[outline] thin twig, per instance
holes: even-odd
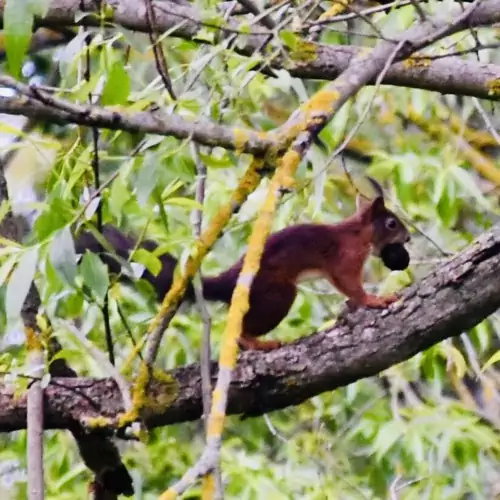
[[[393,51],[387,60],[383,68],[378,75],[376,79],[374,88],[369,100],[356,123],[345,137],[343,141],[334,151],[327,160],[325,169],[329,167],[328,166],[335,157],[345,149],[364,122],[370,110],[374,100],[378,92],[385,75],[389,69],[405,42],[404,38],[398,42]]]
[[[203,286],[200,271],[196,275],[198,282],[194,286],[196,301],[203,323],[203,333],[200,360],[202,383],[204,418],[207,419],[210,411],[212,384],[211,386],[211,379],[210,364],[211,358],[210,341],[211,319],[203,293]],[[195,198],[200,207],[193,210],[192,215],[193,233],[196,239],[200,238],[201,232],[203,215],[202,211],[205,197],[206,181],[207,171],[206,167],[199,157],[198,147],[193,143],[191,147],[195,162],[197,171],[196,186],[196,194]]]
[[[43,451],[44,419],[43,388],[40,380],[44,373],[44,359],[42,347],[35,332],[26,327],[26,335],[28,340],[29,352],[28,357],[29,375],[36,379],[29,386],[27,400],[27,458],[28,480],[28,496],[29,500],[44,500],[44,455]]]
[[[203,332],[200,353],[200,366],[202,385],[203,418],[205,423],[205,428],[207,434],[208,432],[208,420],[211,404],[211,393],[212,389],[211,376],[211,319],[206,302],[203,295],[203,280],[199,270],[196,276],[196,282],[193,284],[196,302],[198,308],[203,322]],[[192,213],[193,233],[197,240],[201,235],[203,216],[203,206],[205,198],[207,170],[199,155],[199,147],[192,142],[191,146],[197,169],[196,190],[195,200],[200,204],[200,208],[194,209]],[[214,469],[216,484],[216,490],[215,494],[216,498],[223,498],[223,486],[220,463]]]
[[[500,135],[497,131],[492,123],[490,118],[477,98],[473,97],[472,101],[476,109],[485,123],[487,129],[498,144],[500,146]]]
[[[411,5],[413,6],[417,13],[420,19],[420,22],[425,22],[427,18],[427,16],[425,12],[420,5],[419,1],[417,0],[410,0]]]
[[[169,73],[168,67],[165,55],[162,48],[161,43],[158,38],[157,33],[158,30],[152,0],[144,0],[146,11],[146,17],[149,28],[148,32],[149,38],[151,43],[157,70],[167,91],[173,100],[177,100],[173,87]]]
[[[129,411],[132,407],[133,403],[130,393],[130,388],[128,383],[117,368],[113,365],[99,348],[84,335],[81,332],[72,322],[66,321],[62,321],[62,324],[73,333],[90,355],[97,363],[104,373],[108,373],[110,377],[114,379],[119,390],[122,398],[125,411]],[[85,426],[85,421],[81,423]]]
[[[260,22],[266,27],[271,30],[276,29],[276,24],[272,17],[266,12],[261,12],[260,8],[255,4],[253,0],[238,0],[239,3],[251,13],[256,16],[260,16]]]
[[[109,287],[105,294],[102,306],[100,306],[103,317],[105,333],[105,337],[110,364],[115,365],[115,357],[109,310]],[[94,189],[95,193],[100,193],[101,189],[100,180],[99,141],[100,133],[98,127],[91,127],[92,141],[92,151],[91,164],[94,176]],[[89,33],[85,38],[86,49],[85,52],[85,61],[84,78],[88,84],[91,78],[91,42],[92,38]],[[100,197],[96,208],[97,226],[99,233],[102,233],[103,227],[103,211]],[[88,99],[89,105],[97,104],[98,96],[93,96],[89,90]]]

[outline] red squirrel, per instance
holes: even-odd
[[[399,253],[391,260],[397,262],[402,251],[403,268],[407,266],[409,258],[403,245],[411,239],[406,227],[394,213],[386,208],[382,191],[379,185],[370,179],[378,194],[371,202],[358,195],[356,213],[337,224],[301,224],[288,227],[271,235],[266,242],[259,270],[253,281],[250,292],[250,306],[243,320],[240,344],[242,348],[268,351],[282,346],[280,341],[262,341],[257,338],[270,332],[286,317],[297,295],[297,283],[308,278],[326,278],[339,291],[348,297],[348,304],[352,307],[363,306],[373,308],[383,308],[397,300],[396,296],[381,297],[366,293],[362,284],[363,267],[370,254],[380,257],[386,248],[391,248],[391,256],[395,248]],[[202,278],[203,296],[210,301],[219,301],[229,304],[243,263],[243,256],[231,267],[217,276]],[[142,277],[152,284],[160,302],[171,286],[177,260],[167,252],[159,257],[162,263],[161,271],[156,277],[146,270]],[[92,233],[83,231],[75,241],[78,254],[87,250],[100,254],[102,259],[114,274],[120,270],[120,262],[108,254]],[[126,259],[136,242],[113,226],[105,225],[102,235],[119,257]],[[158,244],[147,239],[140,246],[153,252]],[[189,301],[194,299],[193,287],[189,285],[185,296]],[[401,268],[393,265],[385,264],[392,269]]]

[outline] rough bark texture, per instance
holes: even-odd
[[[498,65],[479,63],[454,57],[443,59],[422,61],[411,64],[395,63],[384,77],[383,84],[432,90],[442,93],[453,93],[494,100],[500,99],[500,94],[492,91],[495,81],[500,78],[500,69]],[[347,66],[350,60],[361,48],[350,46],[332,46],[309,43],[298,50],[283,57],[274,58],[271,64],[274,69],[284,68],[288,70],[292,76],[300,78],[335,79]],[[152,2],[155,7],[155,22],[160,32],[171,31],[171,36],[191,40],[203,25],[199,13],[194,7],[177,2]],[[96,12],[99,8],[99,3],[92,0],[52,0],[44,18],[36,20],[39,26],[62,28],[76,24],[76,17],[81,25],[99,25],[98,16],[76,16],[82,9],[86,12]],[[113,9],[113,22],[133,31],[145,32],[149,30],[144,3],[133,0],[110,0],[106,3]],[[252,36],[240,37],[240,42],[234,46],[236,51],[244,55],[253,55],[269,36],[267,30],[254,29]],[[236,22],[228,21],[227,30],[221,29],[224,34],[229,35],[239,28]],[[0,17],[3,17],[4,2],[0,0]],[[491,22],[495,22],[493,16]]]
[[[412,356],[446,338],[460,334],[478,323],[500,307],[500,225],[483,235],[467,249],[405,291],[403,300],[384,311],[360,310],[342,315],[334,328],[301,339],[271,353],[246,352],[241,355],[229,395],[229,413],[251,416],[300,403],[313,396],[377,373]],[[119,392],[113,380],[84,378],[70,379],[54,379],[45,392],[45,428],[66,428],[89,417],[105,416],[114,417],[122,408]],[[202,397],[199,365],[191,365],[171,371],[172,384],[156,382],[149,395],[155,407],[143,417],[149,426],[166,425],[200,418],[202,411]],[[0,431],[10,431],[26,428],[26,402],[24,398],[15,399],[12,390],[0,384]],[[212,375],[215,380],[216,367],[213,363]],[[173,395],[175,401],[167,403]]]
[[[450,57],[435,60],[415,59],[410,62],[399,62],[393,64],[384,77],[383,84],[436,91],[445,94],[456,94],[494,100],[500,100],[500,93],[496,94],[492,91],[493,85],[500,77],[500,66],[496,65],[465,60],[458,57]],[[313,60],[295,63],[294,67],[289,69],[291,75],[295,77],[333,80],[348,66],[350,61],[362,49],[354,46],[330,46],[318,44],[316,50],[316,56]],[[274,67],[280,67],[278,62]]]

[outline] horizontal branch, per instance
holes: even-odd
[[[151,133],[166,136],[171,136],[181,139],[191,139],[201,144],[209,146],[218,146],[233,150],[237,149],[242,152],[258,155],[265,153],[272,144],[271,140],[263,138],[262,134],[246,129],[241,129],[220,125],[207,119],[198,117],[191,120],[174,114],[166,114],[159,110],[155,111],[131,112],[125,110],[95,106],[75,104],[60,98],[52,98],[45,103],[36,98],[25,96],[6,97],[0,96],[0,112],[15,115],[22,115],[34,119],[56,123],[69,123],[132,132]],[[13,81],[10,77],[0,76],[0,85],[12,86],[7,82]],[[36,90],[33,95],[42,93]],[[52,101],[62,105],[57,106]]]
[[[455,57],[435,59],[415,58],[392,64],[382,81],[383,84],[434,91],[444,94],[454,94],[466,96],[472,96],[496,101],[500,100],[500,92],[494,90],[498,87],[500,80],[500,65],[482,63]],[[300,78],[331,80],[335,79],[342,71],[346,69],[352,59],[363,49],[349,45],[335,47],[318,44],[316,51],[316,56],[313,60],[295,63],[293,68],[289,69],[291,75]],[[279,65],[273,64],[274,68],[278,69]]]
[[[500,75],[500,66],[464,60],[455,57],[432,60],[413,60],[411,64],[397,63],[393,65],[383,79],[383,84],[431,90],[443,93],[473,96],[485,99],[500,100],[500,93],[494,91],[498,86]],[[344,70],[358,51],[365,49],[352,46],[330,46],[309,42],[284,56],[273,59],[270,65],[275,69],[287,69],[293,77],[333,80]],[[198,10],[189,5],[182,5],[168,1],[154,2],[156,25],[161,32],[169,31],[171,36],[192,40],[204,25]],[[99,25],[98,17],[88,16],[75,16],[83,6],[85,12],[96,12],[99,4],[91,0],[52,0],[47,15],[37,21],[39,26],[58,27],[72,26],[76,24]],[[133,31],[146,32],[150,29],[146,17],[144,3],[133,0],[111,0],[106,3],[114,8],[111,21]],[[270,32],[260,29],[254,29],[250,35],[246,32],[233,46],[235,51],[243,55],[251,56],[267,41]],[[475,15],[476,21],[472,23],[476,26],[484,25],[491,14],[491,24],[498,22],[498,15],[494,15],[495,9],[500,13],[500,0],[490,0],[477,7]],[[229,21],[225,26],[212,28],[233,35],[238,29],[238,24],[234,21]],[[3,17],[3,2],[0,6],[0,16]]]
[[[500,307],[500,229],[500,225],[483,235],[472,245],[405,291],[402,300],[383,311],[361,309],[354,312],[342,314],[333,328],[298,340],[272,352],[246,352],[241,354],[230,390],[228,413],[252,416],[300,403],[313,396],[378,373],[409,358],[446,338],[457,336],[476,325]],[[113,380],[84,378],[69,379],[55,378],[45,391],[45,428],[67,428],[88,418],[101,416],[116,417],[123,409],[119,391]],[[173,370],[152,386],[148,399],[151,409],[144,416],[146,424],[150,426],[166,425],[200,418],[202,411],[202,393],[199,365],[191,365]],[[16,397],[12,389],[0,384],[0,431],[6,432],[26,428],[26,397]],[[215,381],[216,363],[212,367],[212,376]]]

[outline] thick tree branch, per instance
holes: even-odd
[[[342,315],[334,328],[301,339],[270,353],[246,352],[241,355],[230,389],[228,413],[252,416],[300,403],[313,396],[375,374],[407,359],[446,338],[458,335],[477,324],[500,307],[500,229],[500,225],[483,235],[464,251],[405,291],[402,301],[381,312],[363,309]],[[119,391],[113,379],[67,379],[55,378],[46,390],[45,421],[46,428],[66,428],[92,417],[104,416],[114,417],[123,410]],[[202,393],[199,365],[191,365],[170,371],[171,383],[157,382],[152,385],[150,396],[155,403],[144,416],[148,426],[166,425],[200,418],[202,411]],[[0,431],[11,431],[26,428],[26,399],[15,397],[12,389],[0,384]],[[212,364],[212,376],[215,380],[216,365]]]
[[[500,80],[500,66],[462,59],[458,57],[451,57],[432,60],[411,58],[407,61],[394,63],[384,77],[382,84],[413,88],[417,88],[439,92],[443,94],[453,94],[478,97],[483,99],[500,100],[500,92],[493,91]],[[311,61],[295,63],[293,68],[288,70],[293,77],[333,80],[347,67],[352,59],[363,49],[352,46],[338,46],[334,47],[318,44],[315,58]],[[272,67],[279,68],[274,63]],[[374,85],[374,80],[369,83]]]
[[[166,115],[160,111],[154,112],[131,112],[96,106],[74,104],[69,101],[54,98],[44,103],[33,97],[0,97],[0,113],[20,115],[56,123],[71,123],[95,127],[172,136],[181,139],[191,138],[195,141],[208,146],[219,146],[234,150],[241,147],[241,151],[261,156],[272,145],[272,141],[262,138],[261,134],[248,130],[219,125],[204,118],[198,118],[191,120],[172,114]],[[12,86],[7,83],[13,81],[9,77],[0,76],[0,85]],[[52,102],[61,104],[60,108]]]
[[[500,77],[500,66],[480,63],[453,58],[428,61],[422,61],[411,64],[397,63],[392,66],[383,80],[383,84],[431,90],[443,93],[451,93],[474,96],[485,99],[500,100],[500,93],[491,91],[496,88],[495,83]],[[333,80],[346,68],[350,60],[361,48],[350,46],[328,46],[309,42],[285,56],[277,57],[268,63],[275,69],[286,68],[293,77]],[[191,40],[203,25],[199,12],[189,5],[181,5],[167,1],[153,2],[155,8],[156,26],[161,33],[170,30],[170,35]],[[79,24],[99,26],[98,16],[75,16],[83,6],[85,12],[95,12],[99,5],[92,0],[52,0],[46,16],[38,21],[38,25],[59,28],[76,25],[76,18]],[[143,3],[132,0],[111,0],[106,3],[114,8],[112,22],[134,31],[148,32],[149,28]],[[257,29],[250,35],[245,34],[234,46],[234,50],[244,55],[253,55],[270,35],[268,31]],[[494,12],[500,12],[500,0],[489,0],[478,7],[471,23],[476,26],[498,22],[498,16]],[[236,21],[229,21],[225,28],[226,34],[232,34],[239,29]],[[0,2],[0,17],[3,17],[3,2]]]

